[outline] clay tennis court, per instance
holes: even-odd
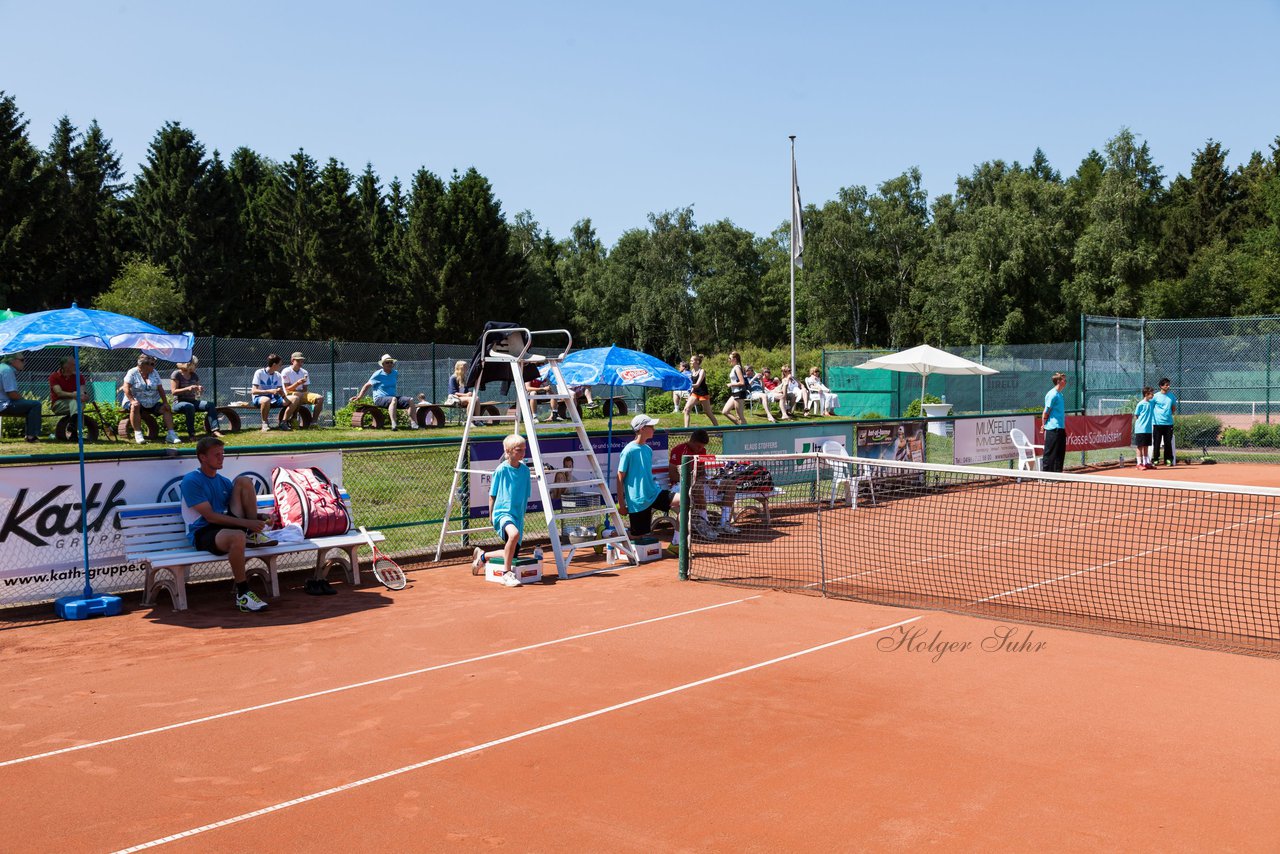
[[[126,616],[80,623],[41,622],[19,614],[0,624],[0,666],[7,688],[0,751],[7,851],[116,851],[156,844],[176,850],[491,850],[743,851],[1025,847],[1059,850],[1263,850],[1273,845],[1280,808],[1267,782],[1280,776],[1280,678],[1275,660],[953,614],[677,581],[674,560],[587,578],[511,590],[473,578],[464,564],[412,571],[409,589],[393,593],[371,586],[330,597],[305,597],[297,575],[267,613],[250,616],[230,609],[223,584],[197,586],[188,613],[146,609],[130,596]]]

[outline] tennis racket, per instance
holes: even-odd
[[[403,589],[407,584],[406,578],[400,566],[380,551],[365,527],[361,525],[359,529],[372,551],[372,571],[379,582],[389,589],[396,590]]]

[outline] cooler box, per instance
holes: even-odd
[[[660,542],[656,538],[650,537],[641,537],[637,538],[633,538],[632,542],[636,550],[639,563],[645,563],[661,559],[663,556],[663,548]]]
[[[107,595],[100,595],[87,598],[80,596],[65,596],[55,600],[55,611],[60,618],[70,620],[81,620],[93,616],[114,616],[122,614],[122,600],[119,596]]]
[[[531,557],[517,557],[513,563],[512,570],[522,584],[539,583],[542,578],[542,562]],[[504,572],[504,560],[500,557],[488,559],[486,563],[485,579],[493,582],[502,583]]]

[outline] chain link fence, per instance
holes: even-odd
[[[257,410],[250,405],[249,391],[255,371],[265,367],[270,354],[282,357],[281,369],[288,367],[292,352],[303,353],[310,380],[310,391],[324,397],[319,427],[346,426],[336,416],[378,368],[383,354],[396,358],[399,375],[398,393],[411,397],[422,394],[427,402],[440,403],[447,398],[448,381],[458,360],[470,364],[476,346],[459,344],[418,344],[197,337],[193,352],[198,361],[196,372],[205,388],[204,397],[218,406],[234,406],[252,427]],[[118,417],[119,389],[125,373],[136,365],[137,351],[130,350],[109,351],[86,348],[80,350],[81,367],[89,394],[103,412],[103,420],[110,424]],[[71,354],[70,348],[51,347],[29,353],[25,368],[18,376],[19,392],[28,398],[46,401],[45,414],[49,414],[49,378]],[[643,411],[645,389],[636,387],[616,388],[597,386],[591,391],[596,398],[611,396],[624,398],[631,412]],[[515,401],[514,389],[503,394],[500,384],[490,383],[482,393],[482,400],[504,407]],[[19,418],[0,417],[0,425],[6,438],[21,438],[24,429]],[[166,382],[176,367],[161,360],[155,368]],[[535,348],[533,352],[549,355],[552,351]]]
[[[1161,379],[1168,378],[1179,403],[1174,433],[1184,452],[1193,447],[1218,458],[1266,462],[1280,461],[1280,317],[1270,316],[1191,319],[1152,319],[1087,316],[1082,321],[1085,406],[1090,414],[1132,413],[1144,386],[1156,387]]]
[[[948,352],[998,370],[998,374],[986,376],[961,376],[931,375],[927,380],[926,393],[953,405],[953,413],[1006,412],[1040,407],[1049,388],[1052,374],[1061,371],[1075,377],[1079,370],[1079,345],[1075,342],[1044,344],[958,347],[944,348]],[[919,374],[878,370],[863,370],[855,367],[873,358],[888,354],[888,350],[823,351],[823,370],[826,383],[840,398],[837,414],[858,418],[901,418],[912,402],[920,398],[921,383]],[[1077,383],[1067,386],[1067,408],[1079,409],[1082,401]]]

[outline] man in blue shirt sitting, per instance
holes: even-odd
[[[1062,392],[1067,382],[1066,375],[1060,371],[1052,375],[1053,388],[1046,394],[1042,416],[1045,437],[1043,457],[1041,463],[1041,470],[1049,472],[1062,472],[1064,463],[1066,449],[1065,404]]]
[[[196,451],[200,468],[184,476],[181,482],[182,514],[187,524],[188,537],[195,548],[227,557],[235,580],[235,603],[241,611],[263,611],[268,605],[249,589],[245,570],[245,546],[268,546],[277,544],[264,533],[266,523],[257,515],[257,497],[252,482],[246,477],[237,478],[235,483],[218,473],[224,463],[224,442],[217,437],[207,436],[198,441]]]

